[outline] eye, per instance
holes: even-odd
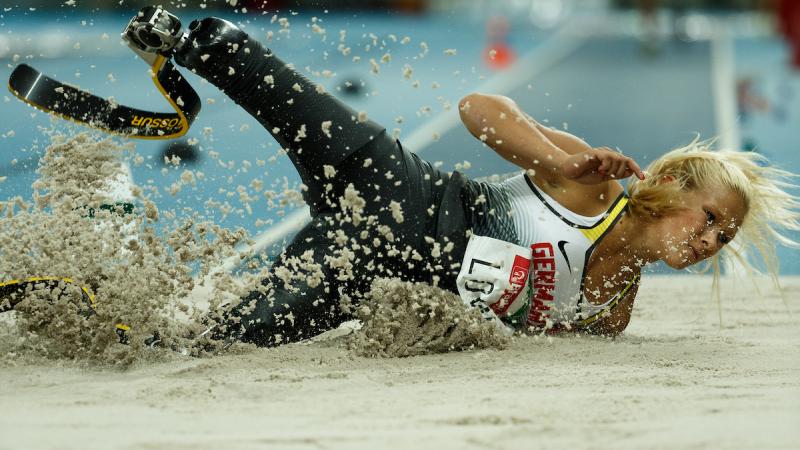
[[[723,232],[720,232],[719,235],[719,239],[720,241],[723,245],[726,244],[730,242],[730,238]]]
[[[710,210],[705,210],[707,221],[708,224],[712,224],[715,220],[716,217],[715,216]]]

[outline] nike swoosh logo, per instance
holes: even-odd
[[[567,241],[562,240],[557,243],[557,245],[560,251],[564,257],[566,261],[568,269],[571,272],[572,271],[570,261],[564,247],[569,242]]]

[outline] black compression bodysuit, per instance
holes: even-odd
[[[190,24],[189,42],[175,55],[176,62],[211,82],[257,119],[287,151],[305,186],[304,199],[310,207],[312,219],[297,235],[272,266],[272,275],[238,305],[226,312],[215,332],[219,339],[238,339],[266,347],[309,337],[336,326],[349,317],[340,306],[341,299],[358,300],[376,276],[394,276],[410,281],[428,282],[457,293],[455,280],[467,241],[466,184],[471,183],[456,171],[450,174],[438,170],[390,138],[383,127],[371,121],[359,122],[357,113],[301,75],[230,22],[215,18],[207,18]],[[357,190],[364,203],[353,208],[343,208],[339,199],[349,190]],[[336,175],[327,177],[324,165],[333,167]],[[394,202],[399,203],[403,219],[398,219]]]

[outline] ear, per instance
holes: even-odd
[[[676,179],[674,176],[667,174],[661,176],[658,180],[658,184],[670,183],[676,181]]]

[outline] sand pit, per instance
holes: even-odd
[[[629,329],[621,338],[520,336],[510,340],[464,309],[454,295],[442,295],[432,288],[383,280],[373,285],[373,295],[354,311],[365,323],[358,332],[344,326],[312,341],[266,350],[238,343],[222,353],[193,352],[200,358],[139,344],[155,327],[169,345],[189,345],[185,335],[208,305],[197,298],[198,289],[186,265],[196,261],[202,268],[219,263],[244,236],[213,229],[216,240],[206,238],[212,224],[179,221],[163,241],[147,225],[153,214],[99,217],[111,226],[90,226],[78,206],[104,203],[107,199],[81,197],[83,189],[71,188],[68,180],[81,179],[84,186],[109,177],[118,167],[105,156],[116,147],[81,137],[54,142],[43,161],[38,202],[0,219],[0,241],[18,243],[0,250],[0,260],[12,278],[30,276],[43,270],[76,273],[76,277],[90,280],[102,300],[89,320],[77,315],[69,285],[62,295],[36,294],[15,312],[0,315],[0,449],[79,449],[100,447],[166,449],[269,448],[693,448],[792,448],[800,438],[800,307],[797,303],[800,277],[783,278],[785,300],[763,279],[761,299],[748,281],[723,280],[723,326],[711,297],[711,281],[709,277],[685,275],[645,277]],[[222,292],[234,296],[256,283],[217,274],[216,289],[205,293],[213,306]],[[72,171],[75,143],[87,148],[100,170]],[[129,346],[117,344],[112,326],[120,319],[132,324]],[[126,221],[134,221],[138,243],[118,246],[131,231]],[[47,229],[76,230],[71,244]],[[145,284],[144,280],[174,279],[176,283]],[[14,230],[28,230],[23,241]],[[75,253],[77,243],[89,247]]]
[[[783,278],[788,307],[772,289],[764,287],[765,300],[760,302],[747,281],[723,286],[723,327],[719,327],[716,307],[710,299],[710,279],[693,276],[645,277],[631,324],[624,336],[615,340],[590,337],[516,337],[505,350],[478,350],[403,358],[363,358],[346,349],[347,336],[271,349],[234,348],[230,354],[200,359],[176,355],[150,362],[145,357],[127,371],[100,369],[3,352],[0,373],[0,448],[79,449],[100,447],[166,449],[267,448],[631,448],[794,448],[800,437],[800,337],[798,297],[800,277]]]

